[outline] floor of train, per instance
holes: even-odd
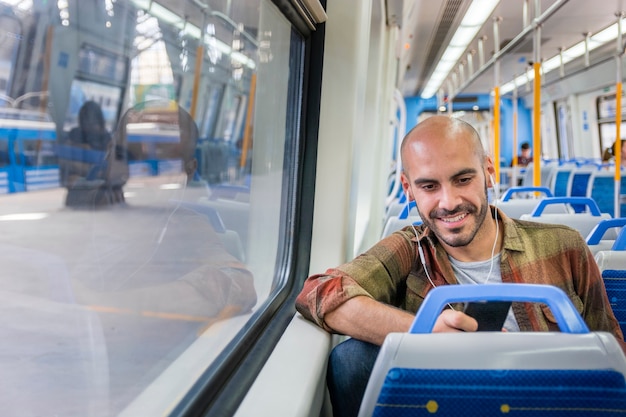
[[[178,293],[168,290],[168,283],[200,262],[186,242],[195,245],[193,238],[171,242],[168,250],[164,251],[163,231],[172,229],[173,201],[186,197],[199,198],[205,190],[182,190],[177,187],[145,187],[147,180],[136,180],[124,186],[127,199],[125,206],[91,210],[78,210],[64,207],[65,189],[56,189],[0,196],[0,215],[0,303],[4,324],[0,330],[3,345],[0,349],[0,405],[3,415],[39,416],[47,415],[72,416],[102,416],[117,415],[193,342],[210,321],[208,311],[194,311],[186,300],[176,300]],[[145,287],[166,289],[142,294],[136,289]],[[177,236],[193,235],[198,230],[182,230]]]

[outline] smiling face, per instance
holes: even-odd
[[[455,256],[454,253],[472,253],[482,258],[484,247],[490,252],[495,234],[494,222],[485,220],[489,211],[487,196],[487,179],[494,171],[490,158],[485,155],[478,136],[474,129],[464,122],[445,116],[434,116],[421,123],[408,134],[402,146],[402,158],[404,171],[402,177],[403,188],[410,198],[416,200],[418,211],[425,225],[431,229],[453,257],[462,260],[467,256]]]

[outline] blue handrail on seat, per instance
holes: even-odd
[[[415,200],[410,200],[405,206],[401,212],[398,216],[398,219],[407,219],[411,210],[414,208],[416,208],[416,204]]]
[[[608,230],[615,227],[623,227],[626,223],[626,217],[619,218],[614,218],[601,220],[592,230],[589,234],[586,239],[586,243],[589,245],[595,245],[599,244],[606,232]]]
[[[528,186],[517,186],[515,187],[511,187],[507,189],[502,198],[502,201],[506,201],[510,200],[513,195],[517,193],[528,192],[540,192],[544,193],[548,197],[553,197],[552,193],[548,187],[538,186],[540,187]]]
[[[571,333],[589,333],[588,327],[564,291],[555,286],[534,284],[501,284],[465,285],[448,285],[437,287],[429,291],[416,315],[409,333],[430,333],[435,325],[436,320],[444,306],[448,303],[479,301],[512,301],[539,302],[547,304],[555,317],[562,332]]]
[[[618,251],[625,251],[626,249],[626,228],[622,228],[615,241],[612,246],[611,250]]]
[[[539,201],[538,205],[535,208],[531,213],[531,217],[539,217],[547,206],[553,204],[558,204],[583,205],[588,207],[590,213],[594,216],[601,216],[600,210],[597,204],[593,199],[586,197],[548,197]]]

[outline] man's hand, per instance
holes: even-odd
[[[470,332],[475,332],[478,328],[478,321],[462,312],[449,309],[446,309],[441,313],[437,319],[432,331],[433,333],[442,332],[459,332],[463,331]]]

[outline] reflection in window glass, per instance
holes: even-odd
[[[101,1],[34,2],[0,0],[0,89],[0,226],[0,303],[4,320],[0,335],[5,342],[0,360],[2,415],[129,416],[166,414],[243,328],[281,286],[277,268],[281,268],[286,194],[292,189],[285,174],[296,160],[291,143],[298,125],[302,42],[270,0],[207,1],[211,6],[202,10],[194,0],[171,2],[133,0]]]

